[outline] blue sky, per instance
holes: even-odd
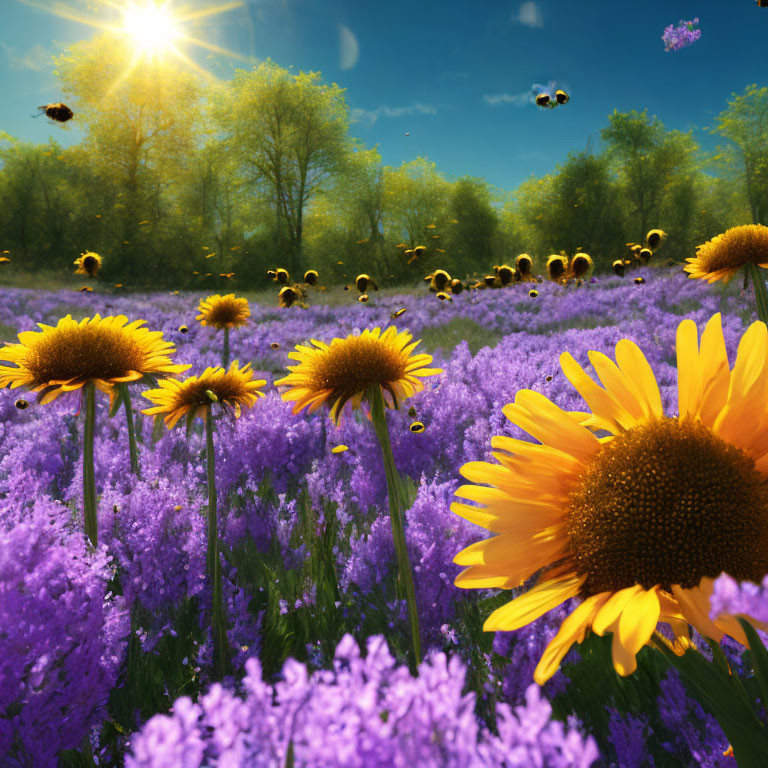
[[[729,97],[751,83],[766,84],[765,40],[768,36],[768,9],[758,8],[753,0],[710,0],[695,2],[605,0],[538,0],[531,2],[484,0],[245,0],[241,6],[188,28],[190,33],[257,61],[270,57],[282,66],[322,72],[325,79],[344,86],[356,120],[351,132],[368,146],[378,145],[385,164],[396,165],[425,155],[450,177],[477,175],[508,191],[530,176],[548,173],[572,151],[599,145],[599,133],[613,110],[645,109],[658,116],[668,128],[696,129],[694,135],[708,149],[718,142],[706,130]],[[91,27],[64,19],[15,0],[0,0],[0,129],[28,141],[45,141],[52,135],[65,144],[79,140],[79,133],[30,117],[38,105],[61,98],[48,55],[97,32]],[[666,25],[699,16],[702,38],[688,49],[666,53],[660,38]],[[572,97],[569,104],[543,111],[524,100],[533,83],[561,83]],[[188,45],[186,52],[223,80],[244,63],[225,59],[212,60],[203,50]],[[119,17],[103,0],[67,0],[64,4],[91,18],[112,21]],[[189,0],[171,3],[174,8],[205,8],[225,0]],[[36,0],[37,5],[54,7],[55,1]]]

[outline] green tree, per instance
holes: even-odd
[[[759,88],[754,84],[747,87],[742,95],[733,94],[728,106],[717,118],[717,127],[712,131],[730,140],[733,146],[724,153],[730,166],[740,168],[751,213],[753,223],[758,223],[768,215],[768,87]]]

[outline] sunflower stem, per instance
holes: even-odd
[[[206,566],[212,589],[212,619],[211,624],[213,636],[214,672],[214,680],[221,680],[227,669],[227,641],[223,615],[222,596],[222,580],[217,519],[217,495],[215,481],[215,457],[213,441],[213,425],[211,407],[206,409],[205,421],[207,481],[208,487],[208,514]]]
[[[385,416],[383,396],[380,385],[374,385],[368,389],[367,398],[371,408],[372,420],[381,448],[388,490],[390,516],[399,573],[400,584],[406,598],[411,631],[414,669],[421,663],[421,653],[419,625],[413,578],[407,548],[404,526],[404,497],[401,481],[394,460]]]
[[[225,326],[224,331],[224,339],[222,356],[223,362],[223,366],[226,371],[229,366],[230,348],[230,328],[227,326]]]
[[[122,399],[125,410],[129,446],[131,473],[138,478],[140,477],[139,463],[133,413],[129,389],[125,383],[121,383],[119,386],[122,392]]]
[[[751,276],[757,304],[757,313],[760,320],[768,325],[768,294],[761,269],[755,264],[749,261],[747,268]]]
[[[83,494],[85,533],[95,548],[97,545],[97,518],[94,461],[95,402],[95,384],[93,380],[88,380],[84,386],[85,412],[84,441],[83,448]]]

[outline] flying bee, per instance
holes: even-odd
[[[274,272],[274,276],[273,280],[277,283],[283,285],[287,285],[290,280],[290,276],[287,270],[281,268],[277,268]]]
[[[638,257],[642,265],[647,265],[653,254],[653,251],[649,248],[641,248],[638,253]]]
[[[635,279],[634,277],[634,282],[636,285],[640,285],[645,283],[645,279],[642,277],[636,277]]]
[[[535,101],[536,105],[545,108],[550,105],[550,98],[549,94],[545,93],[540,93],[535,97]]]
[[[276,350],[280,348],[280,344],[277,342],[272,342],[270,345],[271,349]]]
[[[29,407],[30,403],[27,400],[23,399],[17,399],[15,402],[15,407],[20,410],[25,410]]]
[[[410,432],[416,434],[421,433],[425,431],[425,426],[423,422],[419,421],[415,421],[410,424],[409,428]]]
[[[178,331],[183,334],[187,333],[189,329],[187,325],[183,324],[179,326]]]
[[[593,263],[591,258],[587,253],[579,252],[572,257],[568,270],[570,277],[574,278],[578,280],[582,279],[589,274],[593,267]]]
[[[390,315],[391,319],[395,319],[403,315],[407,310],[407,308],[401,308],[396,311]]]
[[[456,295],[460,294],[464,289],[464,285],[460,279],[456,278],[451,281],[449,286],[452,293]]]
[[[93,292],[93,288],[90,286],[84,286],[79,289],[80,292]]]
[[[67,123],[73,116],[73,111],[66,105],[62,103],[50,103],[52,104],[43,105],[37,108],[41,111],[40,114],[44,114],[51,120],[61,123]]]
[[[486,288],[493,288],[500,287],[499,282],[497,279],[496,275],[492,274],[488,274],[484,276],[483,281]]]
[[[94,279],[98,273],[102,264],[102,257],[98,254],[94,252],[85,252],[73,262],[77,268],[74,274],[83,274]]]
[[[311,286],[316,286],[319,279],[319,275],[317,271],[313,269],[308,269],[304,274],[304,282]]]
[[[560,254],[553,254],[548,257],[546,264],[547,278],[553,282],[562,283],[567,267],[567,260],[565,256]]]
[[[662,229],[651,229],[646,236],[646,245],[654,253],[658,250],[667,235]]]
[[[430,290],[434,292],[439,292],[444,291],[451,281],[451,277],[445,270],[439,269],[424,278],[430,281]]]
[[[548,383],[552,381],[553,377],[551,374],[546,376],[545,377],[545,382]]]
[[[529,254],[524,253],[517,256],[515,262],[516,275],[520,275],[520,280],[525,281],[533,281],[532,270],[532,259]]]
[[[117,289],[121,289],[125,286],[121,283],[117,283],[113,285],[113,288]]]
[[[568,95],[564,90],[558,89],[555,93],[555,98],[558,105],[562,105],[568,102],[570,97]]]
[[[612,262],[612,268],[615,274],[619,276],[624,276],[625,270],[625,265],[624,260],[618,259]]]
[[[369,275],[362,273],[357,276],[355,280],[355,286],[360,293],[363,294],[367,292],[369,288],[373,288],[374,291],[379,291],[378,287],[373,279]]]
[[[549,81],[547,85],[535,84],[532,87],[532,91],[536,94],[534,100],[536,105],[543,108],[552,109],[569,101],[569,97],[565,90],[558,88],[556,81]]]
[[[539,293],[536,289],[530,289],[528,293],[529,297],[534,298],[538,297]]]
[[[0,265],[8,264],[11,262],[10,258],[6,256],[2,256],[1,258],[0,256]]]
[[[452,297],[451,294],[443,291],[436,293],[436,297],[440,300],[443,301],[452,301]]]
[[[286,286],[281,288],[278,295],[278,303],[280,307],[287,308],[291,307],[299,298],[298,292],[292,286]]]
[[[502,286],[506,286],[511,284],[515,276],[515,270],[508,265],[504,264],[496,268],[496,274],[501,285]]]
[[[358,301],[361,303],[366,303],[369,299],[369,298],[368,294],[363,293],[358,297]]]
[[[425,254],[427,249],[424,245],[420,245],[414,247],[409,258],[407,263],[410,264],[417,260]],[[406,255],[408,254],[408,251],[405,251]]]

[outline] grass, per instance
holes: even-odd
[[[466,318],[457,317],[442,325],[425,327],[420,335],[423,347],[432,354],[439,349],[443,351],[444,355],[448,355],[461,341],[466,341],[473,355],[485,346],[494,346],[500,342],[504,334],[498,331],[488,329],[473,320]]]

